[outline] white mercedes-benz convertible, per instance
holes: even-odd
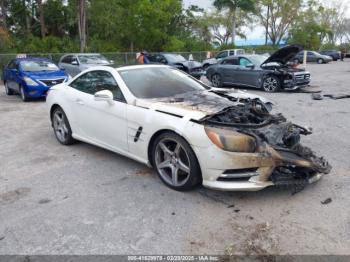
[[[259,190],[272,185],[305,185],[319,179],[322,173],[329,173],[331,167],[324,159],[316,156],[313,151],[299,143],[301,135],[308,135],[310,130],[289,122],[280,114],[270,114],[270,105],[263,98],[243,92],[221,89],[214,89],[178,70],[167,66],[153,65],[123,67],[116,69],[109,67],[95,67],[83,72],[68,82],[51,87],[46,100],[52,125],[56,138],[61,144],[69,145],[78,140],[96,145],[126,156],[150,166],[154,167],[162,181],[168,186],[177,190],[189,190],[200,184],[210,188],[222,190]]]

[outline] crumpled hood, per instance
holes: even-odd
[[[182,64],[188,68],[191,69],[191,68],[195,68],[202,67],[202,64],[196,61],[185,61],[180,64]]]
[[[215,94],[216,90],[201,91],[196,91],[165,98],[149,99],[136,99],[136,106],[145,107],[164,112],[190,118],[190,119],[199,120],[207,116],[216,114],[222,111],[226,108],[232,107],[240,104],[239,99],[259,99],[259,96],[242,92],[231,92],[223,90],[219,91],[222,95]],[[232,101],[224,96],[232,98]]]
[[[288,45],[278,50],[274,53],[266,60],[261,64],[263,65],[269,63],[273,63],[275,62],[283,64],[285,64],[291,60],[294,57],[301,51],[304,49],[302,46],[298,45]]]

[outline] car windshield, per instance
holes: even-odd
[[[206,89],[205,85],[193,79],[187,75],[176,69],[169,68],[165,67],[150,67],[148,68],[135,69],[125,70],[121,70],[120,74],[122,78],[128,87],[135,97],[140,98],[144,98],[148,99],[153,98],[159,98],[168,97],[193,91],[204,90]]]
[[[186,61],[186,60],[182,55],[174,54],[164,54],[164,57],[169,61],[167,62],[174,63],[178,63]]]
[[[19,63],[23,71],[33,72],[40,71],[55,71],[60,69],[53,63],[49,61],[23,61]]]
[[[255,66],[259,66],[264,62],[266,61],[268,57],[267,56],[259,55],[253,55],[249,57],[249,59]]]
[[[107,64],[109,63],[107,59],[102,55],[97,54],[95,55],[78,55],[78,56],[80,63],[85,64]]]

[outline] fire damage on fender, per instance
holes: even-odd
[[[183,94],[161,100],[179,107],[207,113],[204,118],[194,121],[204,126],[209,138],[217,145],[222,145],[222,148],[228,148],[230,152],[243,153],[241,154],[233,154],[232,159],[237,169],[227,170],[228,176],[220,177],[218,181],[237,182],[252,182],[262,187],[273,185],[294,185],[297,190],[303,188],[308,184],[319,180],[323,174],[328,174],[331,169],[330,164],[322,157],[318,157],[311,149],[300,144],[301,135],[311,135],[311,130],[290,122],[281,114],[270,114],[271,105],[257,97],[249,97],[213,89],[208,91]],[[206,129],[211,129],[216,137],[211,138],[211,133]]]
[[[330,164],[322,157],[318,157],[311,149],[300,144],[301,135],[311,135],[311,130],[289,122],[282,114],[271,114],[262,101],[258,99],[237,99],[218,92],[217,94],[225,97],[233,102],[238,102],[236,105],[225,109],[218,113],[208,116],[201,120],[204,125],[217,127],[228,130],[232,130],[255,138],[255,142],[251,145],[264,159],[267,156],[273,159],[273,164],[269,168],[261,170],[258,181],[271,181],[276,185],[298,185],[303,186],[318,179],[319,173],[324,174],[328,174],[331,169]],[[229,141],[221,141],[224,143]]]

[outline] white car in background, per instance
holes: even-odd
[[[320,173],[329,173],[330,167],[324,159],[315,156],[310,149],[304,147],[299,144],[300,134],[308,134],[308,130],[288,122],[280,115],[269,114],[268,105],[257,96],[242,92],[213,89],[177,69],[161,65],[146,65],[119,68],[103,67],[90,68],[68,82],[51,87],[46,100],[50,118],[56,138],[61,144],[68,145],[78,140],[99,146],[154,167],[162,181],[168,186],[176,190],[189,190],[200,184],[210,188],[222,190],[259,190],[272,185],[288,182],[294,184],[314,182],[320,178]]]
[[[58,64],[61,69],[65,69],[66,73],[73,77],[80,73],[81,72],[92,67],[104,65],[102,66],[110,66],[114,64],[113,60],[108,61],[107,58],[100,54],[96,53],[74,53],[72,54],[67,54],[61,57]]]
[[[231,49],[229,50],[225,50],[221,51],[213,58],[207,59],[203,61],[202,66],[205,70],[211,65],[217,64],[225,58],[231,56],[245,55],[245,50],[243,49]]]

